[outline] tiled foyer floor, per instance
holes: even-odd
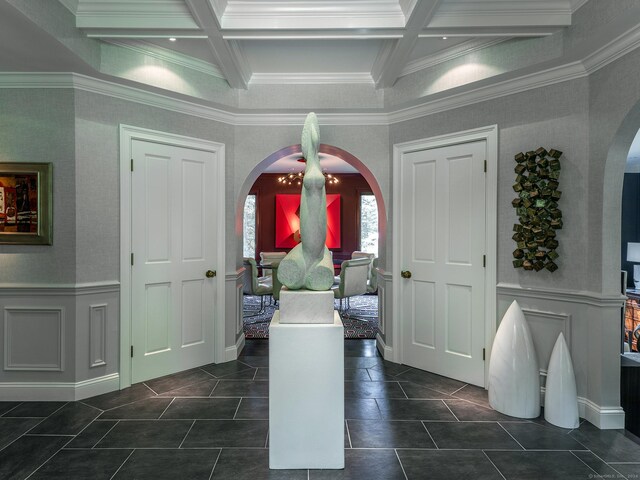
[[[578,430],[569,431],[549,426],[542,420],[524,421],[501,415],[488,408],[485,390],[419,370],[384,362],[377,354],[374,341],[345,340],[345,426],[346,468],[341,471],[305,470],[269,471],[268,461],[268,342],[261,340],[248,341],[238,362],[210,365],[136,385],[128,389],[76,402],[0,402],[0,479],[198,479],[355,479],[359,480],[426,479],[566,479],[617,478],[640,479],[640,446],[619,431],[600,431],[584,421]]]

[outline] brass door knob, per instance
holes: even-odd
[[[412,275],[410,271],[402,271],[401,274],[402,278],[408,279],[411,278]]]
[[[208,278],[212,278],[216,276],[216,271],[208,270],[206,273],[206,277]]]

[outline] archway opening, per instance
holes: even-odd
[[[292,224],[296,219],[295,206],[288,206],[281,202],[289,201],[293,194],[300,194],[301,187],[295,178],[292,182],[280,180],[294,168],[294,173],[304,170],[300,144],[285,147],[271,154],[256,165],[246,177],[239,192],[236,205],[236,247],[242,254],[246,274],[249,257],[256,261],[258,277],[268,281],[271,274],[271,285],[275,284],[272,273],[268,268],[260,272],[261,253],[275,252],[280,253],[288,251],[300,240],[295,238],[295,226],[287,225],[289,229],[284,233],[278,229],[282,224],[282,218],[292,218]],[[349,152],[333,145],[321,144],[319,148],[320,165],[328,179],[336,177],[338,182],[326,184],[328,206],[334,207],[333,215],[328,211],[329,237],[338,229],[339,233],[333,238],[337,243],[327,245],[333,256],[337,285],[342,262],[350,259],[354,251],[371,250],[376,257],[384,255],[387,223],[386,210],[380,186],[373,174],[362,161]],[[359,299],[363,304],[363,311],[375,314],[375,322],[356,323],[353,338],[368,338],[375,339],[377,332],[377,295],[375,298]],[[252,230],[256,232],[254,237],[255,243],[244,241],[243,229],[247,229],[246,210],[254,213]],[[254,315],[254,305],[248,306],[245,295],[245,317]],[[366,214],[373,208],[377,218],[372,236],[371,214]],[[247,333],[246,322],[243,322],[246,338],[260,338]],[[256,309],[261,312],[263,304],[262,299]],[[266,337],[266,326],[262,325],[261,330]],[[369,328],[363,337],[360,329]],[[374,268],[368,279],[377,274]],[[282,211],[286,209],[292,210],[288,215]],[[245,285],[251,280],[245,275]],[[251,202],[252,208],[244,209]]]

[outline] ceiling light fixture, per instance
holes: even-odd
[[[445,40],[449,37],[443,36],[442,39]]]
[[[283,186],[287,186],[296,185],[301,186],[304,176],[304,172],[293,173],[293,172],[280,177],[276,180]],[[327,173],[323,172],[325,179],[326,184],[334,185],[339,183],[338,178],[334,175]]]
[[[171,37],[170,36],[169,41],[174,42],[177,40],[175,37]]]

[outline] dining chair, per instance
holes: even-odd
[[[273,278],[271,274],[260,277],[258,275],[258,267],[254,258],[244,257],[243,260],[243,265],[245,269],[243,273],[243,294],[248,295],[260,296],[260,307],[258,311],[252,315],[242,315],[248,317],[260,315],[265,312],[265,296],[270,296],[273,292]],[[254,309],[248,308],[244,310],[252,311]]]
[[[350,307],[350,297],[367,293],[368,268],[371,263],[370,258],[357,258],[355,259],[345,260],[341,265],[340,279],[339,284],[331,288],[334,294],[334,299],[340,299],[339,310],[340,315],[346,315]]]
[[[367,289],[367,293],[375,293],[377,290],[377,266],[378,260],[374,253],[369,253],[361,251],[354,251],[351,256],[352,259],[359,258],[369,258],[371,261],[368,272]]]

